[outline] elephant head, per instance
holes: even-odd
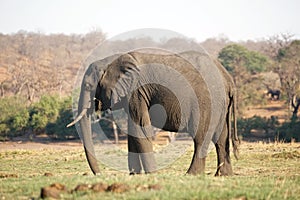
[[[135,59],[132,55],[128,54],[124,54],[107,66],[109,67],[105,70],[99,83],[99,85],[97,85],[95,97],[97,103],[98,100],[100,107],[99,105],[99,109],[96,103],[96,110],[105,111],[109,109],[117,109],[123,103],[122,98],[129,94],[132,90],[136,83],[136,78],[139,72],[139,68],[137,67],[137,63]]]
[[[78,106],[78,114],[76,118],[71,123],[66,126],[69,127],[73,125],[78,122],[81,123],[78,130],[84,145],[86,156],[90,167],[94,174],[96,174],[100,172],[95,155],[94,147],[92,142],[91,121],[91,114],[94,112],[95,108],[101,110],[101,103],[97,102],[97,100],[94,104],[95,99],[96,89],[99,82],[104,73],[104,71],[109,63],[116,59],[120,55],[114,55],[101,60],[97,61],[91,64],[86,71],[82,80],[81,89]]]

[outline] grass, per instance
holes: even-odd
[[[192,151],[189,151],[169,167],[152,174],[146,175],[129,176],[127,173],[115,171],[105,166],[101,166],[102,173],[98,176],[93,176],[90,171],[84,155],[83,149],[61,150],[50,149],[34,150],[14,150],[0,151],[0,199],[37,199],[40,195],[41,188],[56,183],[60,183],[66,186],[70,190],[74,189],[78,184],[92,184],[101,182],[107,184],[120,183],[125,184],[129,187],[128,191],[119,193],[111,192],[105,192],[97,193],[90,190],[70,193],[61,193],[61,199],[300,199],[300,143],[242,143],[240,150],[240,161],[232,160],[235,175],[231,177],[214,177],[216,166],[216,154],[214,151],[210,153],[207,159],[206,174],[197,176],[184,175],[191,161]],[[160,189],[144,189],[140,186],[145,186],[155,184],[160,185]]]

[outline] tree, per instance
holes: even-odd
[[[279,74],[282,86],[288,97],[289,102],[291,103],[293,98],[295,95],[300,96],[300,40],[295,40],[291,42],[289,46],[279,49],[277,56],[278,66],[277,64],[276,70]]]
[[[29,103],[33,103],[38,100],[45,93],[49,94],[59,93],[62,98],[66,93],[69,94],[73,87],[74,81],[78,70],[82,64],[82,62],[93,48],[105,39],[105,35],[99,30],[94,31],[84,35],[73,35],[69,36],[61,34],[57,34],[45,35],[38,32],[36,33],[24,31],[19,31],[17,34],[7,35],[0,34],[0,95],[3,97],[17,94],[26,97]]]
[[[232,74],[233,78],[238,90],[238,96],[239,106],[243,106],[249,104],[249,102],[257,101],[252,98],[259,98],[259,97],[251,94],[256,93],[256,89],[254,85],[250,86],[250,85],[256,83],[253,81],[257,79],[256,74],[262,72],[266,70],[268,65],[269,65],[269,61],[267,57],[259,53],[254,51],[250,51],[244,47],[240,45],[236,44],[230,44],[223,48],[219,53],[218,57],[223,66]]]
[[[212,56],[212,57],[217,58],[219,53],[223,47],[224,48],[227,45],[231,43],[228,38],[224,35],[220,35],[216,38],[209,38],[199,44]]]
[[[272,59],[275,60],[277,60],[278,52],[279,50],[287,47],[292,41],[293,35],[288,33],[281,33],[283,34],[279,34],[269,37],[270,38],[266,39],[265,44],[262,48],[263,53]]]
[[[291,104],[294,110],[293,113],[292,119],[296,119],[297,118],[298,110],[300,106],[300,98],[296,98],[298,97],[295,95],[292,100],[292,103]]]
[[[240,71],[244,70],[240,68],[245,68],[246,71],[251,74],[254,74],[265,71],[268,64],[268,58],[263,55],[259,53],[254,51],[250,51],[244,47],[240,45],[236,44],[230,44],[232,45],[228,45],[221,50],[218,57],[227,70],[235,75],[237,75]]]

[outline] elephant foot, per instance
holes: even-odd
[[[150,153],[142,153],[140,154],[141,162],[143,166],[143,168],[146,174],[151,173],[157,170],[156,162],[155,160],[154,153],[152,152],[148,152]]]
[[[128,157],[129,171],[130,175],[141,174],[143,169],[146,174],[149,173],[151,173],[157,170],[156,164],[153,152],[145,153],[135,153],[129,152]]]
[[[130,172],[129,175],[132,176],[136,175],[140,175],[141,173],[134,172]]]
[[[205,163],[205,158],[200,159],[194,160],[193,160],[191,165],[187,172],[187,174],[195,175],[202,174],[204,173]]]
[[[187,174],[194,175],[204,174],[204,168],[199,168],[201,167],[194,169],[193,168],[189,168],[189,171],[188,169]]]
[[[142,170],[141,162],[139,156],[139,155],[140,154],[136,153],[129,152],[128,155],[128,163],[129,171],[130,175],[141,174]]]
[[[219,164],[219,165],[216,172],[215,176],[229,176],[233,175],[233,171],[230,163],[221,162],[223,163]]]

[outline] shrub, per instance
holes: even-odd
[[[270,118],[262,117],[258,116],[254,116],[250,118],[240,119],[238,119],[238,128],[241,133],[241,135],[245,138],[249,137],[253,137],[252,131],[255,130],[262,130],[264,133],[265,134],[260,136],[262,137],[266,137],[270,138],[275,139],[276,134],[279,125],[278,118],[273,116]]]
[[[242,119],[238,119],[238,129],[241,134],[244,138],[253,137],[257,137],[257,135],[254,136],[252,132],[254,130],[263,130],[264,134],[259,138],[266,137],[272,139],[276,139],[288,142],[292,141],[293,139],[297,141],[295,142],[300,142],[300,120],[295,118],[283,123],[284,124],[279,124],[278,119],[275,117],[268,118],[256,116],[255,116],[251,118]]]
[[[46,133],[51,137],[57,139],[75,139],[79,138],[79,136],[74,126],[67,128],[66,125],[72,121],[73,113],[72,115],[71,102],[71,98],[69,97],[59,102],[59,114],[55,121],[53,122],[49,122],[46,126]]]
[[[280,128],[279,131],[278,139],[283,140],[288,142],[292,141],[292,139],[296,140],[296,142],[300,142],[300,121],[294,118],[290,120],[292,121],[286,122],[284,122]]]
[[[18,96],[14,96],[12,97],[5,97],[0,99],[0,113],[1,111],[0,118],[0,140],[6,140],[9,138],[20,134],[20,132],[24,132],[28,126],[29,116],[28,109],[27,111],[26,100],[23,98]]]
[[[6,140],[12,137],[23,134],[29,131],[35,134],[42,133],[47,133],[50,137],[55,138],[63,139],[74,138],[78,138],[78,135],[74,127],[70,128],[65,128],[66,124],[72,121],[71,97],[61,99],[56,95],[45,95],[37,102],[31,105],[32,106],[28,106],[23,102],[27,102],[21,97],[7,97],[0,99],[0,108],[1,112],[0,119],[0,140]]]
[[[28,127],[30,117],[29,114],[28,109],[24,108],[23,109],[18,111],[11,119],[11,127],[13,131],[18,132],[25,132]]]
[[[30,124],[32,128],[36,132],[40,132],[44,131],[45,128],[48,123],[54,122],[57,118],[59,114],[59,98],[56,96],[52,96],[48,95],[46,96],[42,96],[39,102],[36,103],[31,106],[30,111],[31,120],[30,118]]]

